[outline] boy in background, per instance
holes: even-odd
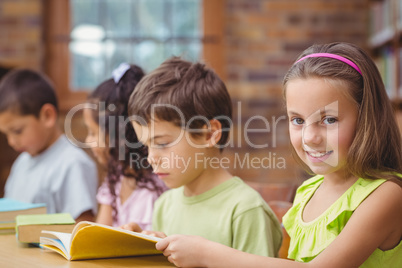
[[[49,80],[43,75],[28,69],[18,69],[9,72],[0,82],[0,131],[6,135],[9,145],[20,154],[13,165],[5,186],[5,197],[31,203],[46,203],[48,213],[59,213],[63,212],[70,213],[76,221],[87,220],[93,221],[97,206],[95,195],[97,189],[98,179],[96,166],[89,156],[82,150],[71,144],[58,126],[58,105],[55,92]]]
[[[221,164],[221,152],[228,139],[232,113],[232,103],[225,85],[215,73],[200,63],[190,63],[174,56],[142,79],[131,96],[129,104],[129,113],[135,130],[140,141],[148,147],[148,161],[152,165],[153,171],[171,190],[167,191],[156,201],[153,217],[153,235],[161,237],[174,234],[188,234],[197,235],[242,251],[264,256],[276,256],[281,244],[282,234],[279,222],[272,211],[258,193],[243,182],[240,178],[232,176]],[[142,231],[133,223],[122,227],[136,231]]]

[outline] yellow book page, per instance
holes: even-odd
[[[150,255],[161,254],[162,252],[155,249],[155,245],[158,240],[157,238],[153,239],[142,238],[136,237],[135,233],[120,229],[116,230],[111,227],[96,225],[88,225],[77,229],[73,236],[70,252],[71,260],[92,259],[129,256]],[[143,236],[142,234],[138,234],[136,235]]]

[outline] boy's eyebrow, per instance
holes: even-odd
[[[156,135],[150,138],[149,140],[152,141],[157,140],[155,139],[162,138],[170,135],[166,134],[163,134],[161,135]]]
[[[152,142],[157,139],[160,138],[167,136],[168,136],[167,134],[163,134],[161,135],[157,135],[153,136],[148,139],[144,141],[145,140],[138,139],[138,141],[144,145],[146,145],[147,142]]]
[[[15,131],[19,130],[25,126],[21,125],[13,125],[11,126],[7,126],[9,127],[5,130],[10,131]]]
[[[168,134],[162,134],[160,135],[156,135],[149,138],[146,142],[153,143],[151,142],[156,142],[154,141],[160,138],[163,138],[169,136]],[[147,143],[145,143],[140,140],[139,140],[141,143],[145,145]]]

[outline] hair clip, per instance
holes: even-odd
[[[117,68],[112,71],[112,75],[115,83],[117,84],[125,73],[126,73],[129,68],[130,70],[130,66],[129,64],[124,62],[125,63],[121,63]]]

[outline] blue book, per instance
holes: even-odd
[[[14,222],[17,215],[33,214],[46,214],[46,203],[29,203],[18,201],[13,199],[5,198],[0,198],[0,229],[2,224]],[[15,223],[14,225],[15,228]]]

